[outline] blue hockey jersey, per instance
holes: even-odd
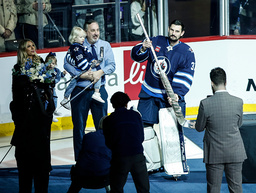
[[[67,61],[79,70],[82,71],[89,70],[90,66],[91,68],[91,63],[94,59],[94,58],[90,51],[84,46],[78,43],[73,43],[69,48],[68,53],[67,51],[66,57]]]
[[[160,36],[155,37],[151,38],[152,44],[162,69],[167,76],[170,82],[173,89],[174,93],[178,94],[183,101],[185,95],[189,90],[192,84],[194,74],[195,64],[195,58],[193,50],[186,44],[181,42],[174,46],[170,46],[168,37]],[[134,46],[131,52],[131,57],[134,61],[139,62],[143,62],[148,60],[146,69],[145,78],[142,85],[142,90],[146,92],[148,95],[159,98],[163,98],[166,96],[166,92],[160,78],[159,70],[154,57],[150,48],[145,51],[146,52],[141,53],[140,50],[142,46],[142,42]]]

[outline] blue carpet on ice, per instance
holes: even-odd
[[[190,168],[190,172],[188,175],[184,175],[178,178],[177,182],[170,176],[169,176],[164,173],[154,173],[149,176],[150,184],[150,193],[169,193],[173,192],[178,193],[182,193],[186,192],[193,193],[206,193],[206,177],[205,168],[202,159],[194,159],[192,160],[188,160],[188,164]],[[66,193],[71,183],[69,173],[71,166],[69,165],[67,166],[53,166],[53,169],[51,173],[49,187],[49,193]],[[0,193],[18,193],[18,173],[16,168],[8,169],[0,169]],[[136,192],[131,175],[129,175],[124,190],[125,193],[136,193]],[[243,184],[244,192],[249,193],[255,193],[256,184]],[[105,193],[105,189],[90,190],[88,189],[82,189],[79,193]],[[223,178],[223,182],[221,190],[221,193],[229,193],[225,178]]]
[[[187,175],[180,176],[176,182],[172,177],[167,175],[164,173],[156,173],[149,175],[150,185],[150,192],[153,193],[197,193],[206,193],[206,175],[205,166],[202,159],[189,159],[187,161],[191,172]],[[67,192],[71,182],[69,174],[71,166],[67,165],[68,166],[54,166],[50,176],[49,189],[49,193],[63,193]],[[18,173],[16,168],[6,168],[4,169],[0,169],[0,193],[18,193]],[[250,143],[250,149],[254,150],[256,148],[255,141],[256,134],[255,133],[256,126],[255,122],[256,118],[255,114],[253,115],[244,116],[244,122],[243,126],[247,133],[249,128],[251,133],[247,138],[252,137],[254,139]],[[200,133],[194,130],[190,129],[184,128],[184,135],[197,145],[203,149],[203,140],[204,132]],[[124,193],[136,193],[135,187],[132,178],[129,174],[126,184],[124,188]],[[243,183],[243,192],[248,193],[255,193],[256,187],[256,183]],[[86,189],[82,189],[79,193],[105,193],[105,189],[91,190]],[[229,193],[225,178],[223,178],[223,182],[221,188],[221,193]],[[255,171],[254,167],[250,167],[251,171]],[[251,153],[253,153],[255,158],[255,151]],[[255,160],[250,160],[254,163],[255,163]]]

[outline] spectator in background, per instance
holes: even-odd
[[[241,9],[240,12],[240,25],[241,29],[240,34],[243,35],[256,34],[256,26],[255,28],[256,20],[256,0],[240,0]]]
[[[239,35],[240,33],[240,19],[239,15],[240,11],[240,0],[230,0],[230,7],[229,5],[230,9],[230,34],[233,35]]]
[[[230,0],[230,28],[231,34],[238,35],[251,35],[256,34],[256,0]]]
[[[21,25],[22,40],[23,39],[28,38],[32,40],[36,45],[38,48],[38,2],[34,0],[17,0],[16,7],[17,5],[17,12],[19,15],[18,22],[23,25]],[[51,5],[50,0],[42,0],[43,18],[43,27],[45,27],[48,23],[47,17],[46,17],[45,13],[47,13],[51,11]]]
[[[17,22],[17,14],[16,7],[13,0],[0,0],[0,36],[1,34],[0,41],[0,52],[2,52],[6,51],[5,45],[5,41],[10,40],[15,40],[15,35],[13,32],[16,26]]]
[[[102,40],[105,40],[105,27],[104,14],[104,10],[103,8],[99,8],[89,9],[81,8],[83,9],[77,10],[77,23],[76,25],[84,29],[85,22],[90,19],[97,21],[100,27],[100,36]],[[93,4],[97,4],[104,3],[104,0],[74,0],[75,5],[82,5]]]
[[[133,0],[133,1],[130,6],[131,10],[131,19],[132,27],[130,35],[130,40],[133,41],[142,41],[145,37],[143,30],[138,19],[136,15],[139,13],[140,16],[145,27],[148,32],[149,36],[154,36],[158,35],[157,16],[156,11],[155,0],[151,1],[151,4],[146,4],[146,1],[144,0]],[[151,10],[147,10],[150,6]]]

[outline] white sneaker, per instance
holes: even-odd
[[[55,111],[54,110],[54,115],[57,116],[61,116],[63,114],[61,112]]]
[[[99,102],[104,103],[106,102],[101,98],[101,96],[99,92],[94,92],[94,94],[92,96],[93,99]]]
[[[58,122],[58,119],[55,117],[53,117],[52,122]]]
[[[69,102],[67,101],[69,100],[64,98],[60,103],[62,106],[69,110],[71,110],[71,107]]]

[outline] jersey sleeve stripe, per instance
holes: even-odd
[[[191,84],[183,80],[177,78],[173,78],[173,83],[180,84],[184,85],[187,89],[190,89],[191,85]]]
[[[180,76],[184,77],[188,79],[192,82],[193,80],[193,76],[191,74],[182,72],[178,72],[174,74],[176,75],[174,76]]]

